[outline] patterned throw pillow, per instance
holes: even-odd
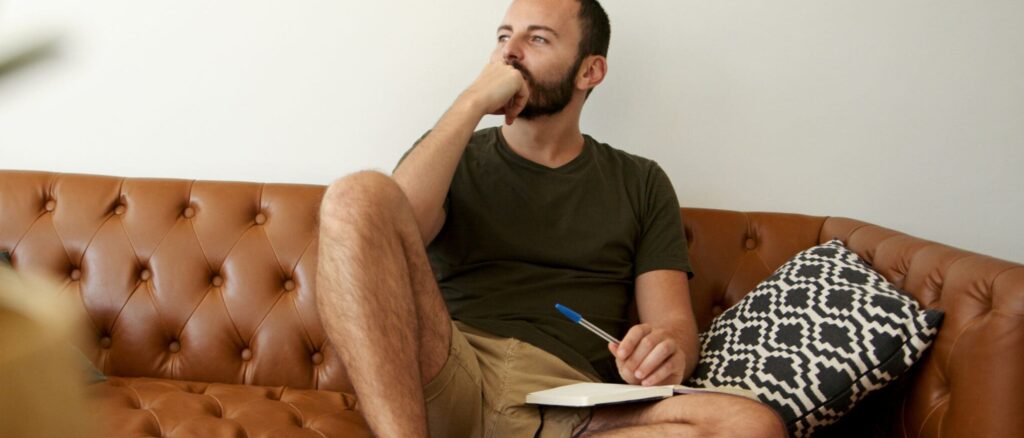
[[[901,292],[837,239],[801,252],[761,283],[741,301],[714,319],[708,331],[701,334],[702,354],[696,370],[689,383],[694,386],[733,386],[752,390],[760,400],[778,411],[794,436],[802,437],[836,421],[868,393],[880,389],[906,371],[919,359],[937,334],[943,315],[940,310],[922,310],[913,298]]]

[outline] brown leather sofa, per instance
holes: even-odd
[[[62,296],[77,306],[90,322],[82,350],[110,379],[90,386],[91,400],[106,436],[346,436],[369,436],[346,374],[322,328],[314,302],[318,206],[323,186],[123,178],[0,170],[0,251],[11,251],[16,271],[44,273],[63,282]],[[798,251],[838,237],[926,307],[945,310],[945,322],[932,349],[906,378],[869,398],[846,419],[824,433],[831,436],[972,437],[1024,437],[1024,266],[934,243],[852,219],[684,208],[682,212],[696,276],[691,282],[694,306],[701,329]]]

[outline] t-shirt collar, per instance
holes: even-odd
[[[584,141],[582,150],[577,156],[567,163],[556,168],[552,168],[529,160],[516,153],[508,144],[499,126],[494,128],[497,139],[498,151],[502,156],[519,165],[533,169],[547,172],[560,173],[569,173],[583,166],[590,161],[591,152],[593,139],[587,135],[583,134]]]

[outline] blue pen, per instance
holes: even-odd
[[[574,322],[581,325],[605,340],[612,343],[618,344],[621,342],[595,325],[586,320],[579,314],[565,306],[556,303],[555,306],[561,313]]]

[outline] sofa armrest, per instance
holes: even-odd
[[[1024,353],[1024,266],[928,241],[853,219],[828,218],[822,227],[819,242],[839,238],[897,286],[911,294],[925,307],[945,310],[945,320],[932,348],[915,368],[917,372],[910,376],[909,389],[901,403],[891,435],[909,437],[970,436],[1024,436]]]
[[[955,436],[1024,436],[1024,352],[1024,266],[935,243],[853,219],[817,217],[782,213],[756,213],[683,207],[681,212],[695,275],[690,284],[694,312],[701,331],[707,329],[712,318],[736,303],[772,272],[801,250],[838,237],[895,285],[913,295],[924,307],[944,310],[946,317],[934,344],[917,365],[896,384],[872,395],[825,435],[924,437]]]

